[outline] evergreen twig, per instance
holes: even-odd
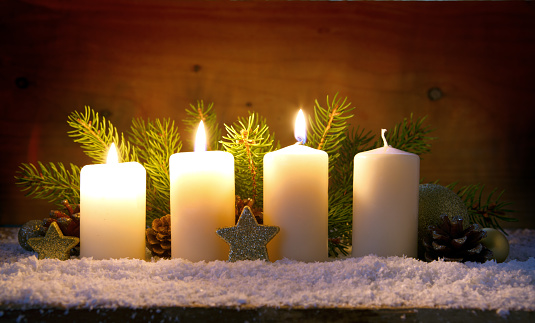
[[[74,164],[70,164],[70,169],[68,169],[61,163],[49,163],[46,165],[38,161],[36,166],[30,163],[24,163],[20,165],[15,177],[16,185],[20,187],[22,191],[26,192],[25,196],[29,196],[36,198],[43,199],[60,206],[62,200],[66,199],[73,204],[78,204],[80,199],[79,190],[79,180],[80,168]]]
[[[402,122],[396,124],[393,128],[388,130],[385,135],[388,145],[401,150],[419,155],[420,156],[430,152],[431,146],[429,141],[437,138],[428,136],[434,130],[430,128],[431,127],[423,124],[428,116],[421,117],[415,120],[412,113],[411,113],[409,118],[405,118]],[[373,148],[375,148],[383,146],[383,142],[380,136],[375,143]]]
[[[273,136],[270,132],[265,120],[256,113],[249,113],[249,118],[240,118],[231,126],[225,125],[227,132],[227,136],[223,136],[222,144],[224,150],[231,153],[235,159],[235,182],[236,194],[243,199],[250,198],[254,201],[258,207],[263,207],[263,158],[265,154],[273,150]]]
[[[74,129],[67,133],[75,142],[80,143],[84,153],[92,159],[94,163],[105,163],[107,158],[107,152],[111,144],[115,142],[119,155],[119,162],[137,161],[137,157],[129,142],[125,141],[123,133],[119,134],[117,130],[110,121],[107,121],[103,116],[100,120],[98,113],[86,105],[84,113],[74,111],[68,118],[68,124]]]
[[[343,99],[337,97],[339,93],[336,93],[331,102],[328,95],[326,100],[327,108],[323,108],[316,99],[315,101],[314,112],[314,117],[309,116],[310,129],[306,144],[307,146],[327,152],[329,156],[329,163],[332,167],[334,160],[338,157],[341,144],[345,138],[345,133],[348,127],[347,120],[354,116],[346,114],[355,108],[351,107],[351,102],[347,102],[347,97]]]
[[[461,186],[456,192],[465,203],[468,209],[468,212],[470,223],[476,223],[484,227],[489,227],[497,229],[507,235],[507,234],[498,221],[511,222],[515,222],[519,220],[506,214],[514,211],[508,208],[513,203],[501,201],[501,198],[505,191],[502,190],[495,198],[493,198],[495,193],[497,192],[497,188],[494,188],[488,195],[486,199],[483,198],[483,193],[486,185],[476,184]],[[446,186],[448,189],[454,190],[457,183],[453,183]]]
[[[205,126],[205,129],[207,133],[207,150],[218,150],[222,147],[220,146],[221,130],[217,121],[216,113],[213,108],[213,102],[205,106],[202,100],[199,101],[197,101],[197,107],[190,103],[189,109],[186,109],[187,117],[182,121],[186,126],[186,131],[190,133],[195,134],[200,121],[202,120]],[[192,147],[196,137],[193,135],[190,140],[192,143]]]
[[[182,144],[178,129],[173,121],[169,119],[157,119],[153,121],[149,120],[146,122],[141,119],[133,119],[129,135],[129,137],[135,148],[137,154],[147,173],[147,223],[151,223],[153,219],[158,218],[170,213],[170,188],[169,165],[169,159],[172,154],[177,153],[181,150]]]

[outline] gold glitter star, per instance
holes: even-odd
[[[234,262],[240,260],[255,260],[259,259],[269,261],[266,245],[280,230],[278,226],[271,226],[259,225],[249,207],[245,206],[236,226],[221,228],[215,232],[230,245],[229,260],[227,261]]]
[[[70,250],[80,242],[78,237],[64,236],[56,222],[52,222],[45,236],[28,239],[28,243],[38,254],[38,259],[53,258],[61,260],[68,260],[70,257]]]

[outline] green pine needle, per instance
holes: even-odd
[[[401,150],[419,155],[422,155],[430,152],[431,147],[430,140],[436,139],[436,137],[431,137],[427,135],[433,131],[435,131],[429,127],[431,126],[423,125],[427,117],[425,116],[414,120],[412,112],[410,117],[395,125],[393,128],[388,130],[385,135],[388,145]],[[383,146],[383,142],[380,136],[375,143],[374,148]]]
[[[250,198],[254,201],[259,208],[263,206],[263,156],[274,149],[273,143],[274,141],[273,136],[270,132],[265,120],[256,113],[249,113],[249,118],[240,118],[231,126],[225,125],[227,132],[227,136],[223,136],[222,144],[224,150],[231,153],[235,159],[235,182],[236,194],[243,199]]]
[[[151,224],[153,219],[158,218],[170,213],[170,188],[169,165],[169,159],[172,154],[177,153],[181,150],[182,144],[178,129],[173,121],[169,119],[157,119],[153,121],[149,120],[146,122],[141,119],[133,119],[129,134],[129,138],[134,145],[137,154],[147,173],[147,222]]]
[[[117,130],[109,120],[107,123],[105,118],[100,119],[98,113],[86,106],[83,114],[75,110],[68,118],[68,124],[74,129],[67,133],[75,142],[80,143],[86,155],[92,158],[93,162],[98,164],[106,162],[107,156],[107,152],[111,144],[115,143],[117,149],[119,154],[119,162],[137,161],[136,155],[129,142],[125,140],[123,134],[119,134]]]
[[[483,198],[483,193],[486,185],[478,184],[473,184],[460,187],[456,192],[467,205],[470,223],[476,223],[480,225],[484,228],[489,227],[497,229],[507,235],[505,231],[501,226],[499,221],[510,222],[515,222],[519,220],[507,214],[515,211],[514,210],[507,208],[513,203],[501,201],[502,196],[504,192],[503,189],[496,197],[497,188],[494,188],[488,195],[486,199]],[[446,186],[448,189],[454,190],[457,183],[453,183]]]
[[[79,182],[80,168],[74,164],[70,164],[70,169],[68,169],[61,163],[49,163],[46,165],[38,161],[37,166],[28,163],[24,163],[20,165],[15,177],[16,183],[26,195],[34,198],[43,199],[60,206],[62,200],[66,199],[73,204],[78,204],[80,199],[79,190]]]
[[[338,156],[341,145],[345,138],[345,133],[348,126],[347,121],[354,116],[346,114],[355,108],[351,107],[351,102],[347,102],[347,97],[343,99],[337,97],[339,93],[336,93],[331,102],[328,95],[326,100],[327,108],[322,107],[317,100],[315,100],[314,113],[314,117],[309,116],[310,129],[306,144],[307,146],[327,152],[329,155],[329,163],[331,164]]]
[[[197,107],[190,103],[189,109],[186,109],[187,118],[182,121],[186,126],[186,132],[193,134],[190,139],[192,146],[195,140],[195,134],[200,121],[203,121],[207,135],[207,150],[218,150],[221,148],[220,144],[221,132],[212,103],[205,107],[202,100],[197,101]]]

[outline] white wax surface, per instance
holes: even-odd
[[[419,156],[389,147],[382,147],[373,150],[357,154],[354,159],[353,223],[352,256],[357,257],[373,254],[380,256],[404,256],[417,257],[418,206],[419,184]]]
[[[170,157],[171,215],[171,246],[172,258],[181,258],[194,261],[228,260],[229,245],[216,235],[217,228],[234,226],[235,210],[234,159],[231,153],[220,151],[205,151],[203,152],[188,152],[175,154]]]
[[[89,165],[82,167],[80,177],[80,249],[80,257],[92,257],[96,259],[119,258],[132,258],[145,259],[146,199],[146,172],[143,166],[136,162]]]
[[[280,226],[280,231],[271,242],[267,245],[269,257],[272,261],[284,258],[310,262],[327,260],[328,256],[328,156],[325,152],[301,145],[294,145],[266,154],[264,158],[264,224],[269,225]]]

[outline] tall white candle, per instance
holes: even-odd
[[[296,121],[296,132],[295,136],[299,143],[264,155],[264,224],[269,225],[280,226],[280,231],[267,246],[270,260],[276,260],[286,258],[308,262],[328,260],[328,154],[323,151],[314,149],[303,145],[306,140],[306,129],[304,117],[301,110]]]
[[[177,153],[170,157],[170,171],[171,247],[172,258],[181,258],[194,261],[228,260],[229,245],[216,235],[217,228],[233,226],[235,214],[234,159],[231,153],[220,151],[206,151],[206,139],[204,127],[201,120],[197,134],[194,152]]]
[[[354,159],[353,223],[352,248],[352,256],[358,257],[370,254],[375,254],[379,256],[404,256],[417,257],[419,174],[420,159],[417,155],[393,148],[387,145],[383,128],[382,133],[384,147],[379,148],[357,154]]]
[[[146,172],[143,166],[136,162],[118,163],[118,155],[113,143],[108,153],[107,164],[87,165],[82,168],[80,176],[80,256],[97,259],[120,258],[130,258],[145,259],[146,198]]]

